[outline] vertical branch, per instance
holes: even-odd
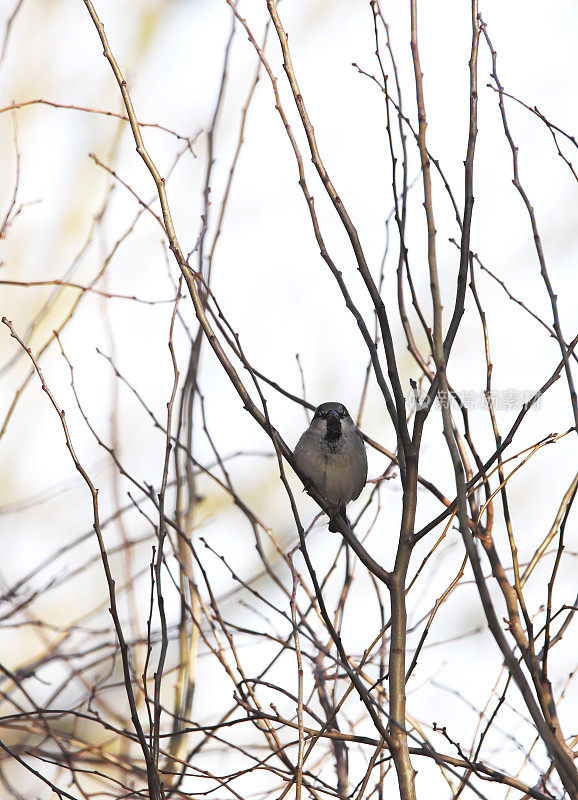
[[[59,417],[64,434],[67,447],[75,467],[82,477],[90,492],[92,501],[93,527],[96,535],[109,593],[110,611],[120,648],[125,689],[130,709],[131,717],[146,764],[148,784],[151,800],[163,800],[164,795],[161,781],[139,717],[132,681],[132,675],[130,663],[129,648],[125,638],[117,607],[115,583],[110,566],[108,555],[102,534],[97,490],[77,456],[72,443],[65,417],[65,412],[59,406],[45,381],[43,374],[37,362],[16,332],[11,322],[3,317],[2,322],[9,328],[11,335],[27,353],[39,378],[43,389]]]
[[[529,711],[556,767],[563,783],[572,798],[578,796],[578,774],[572,760],[548,723],[543,717],[519,664],[508,644],[497,618],[485,581],[478,554],[468,522],[466,485],[464,471],[458,448],[452,432],[451,414],[448,403],[442,402],[442,414],[445,438],[450,452],[455,474],[459,524],[466,549],[474,574],[478,590],[490,629],[504,657],[507,668],[521,691]],[[432,296],[434,300],[434,353],[441,389],[447,398],[446,349],[442,345],[441,318],[441,307],[435,259],[430,262],[430,274],[432,281]],[[477,80],[477,43],[481,32],[477,9],[477,0],[472,0],[472,57],[470,61],[470,135],[468,145],[468,154],[471,158],[472,170],[475,139],[475,111],[477,95],[474,91]],[[416,83],[420,84],[419,60],[413,60],[416,67]],[[428,215],[428,232],[431,242],[433,229],[429,225],[434,215]],[[468,200],[467,191],[473,187],[471,181],[466,180],[466,209]],[[425,155],[425,122],[424,118],[422,151]],[[455,314],[451,324],[457,329],[458,320]],[[462,231],[462,249],[466,240]],[[447,344],[452,344],[448,334]],[[412,12],[416,1],[412,0]],[[424,176],[424,187],[428,184]],[[461,262],[465,254],[461,251]],[[473,194],[469,201],[473,204]]]
[[[433,333],[434,355],[438,372],[446,368],[440,354],[442,347],[442,306],[439,287],[437,264],[436,243],[436,232],[433,203],[430,164],[426,141],[426,134],[427,122],[423,86],[423,74],[421,70],[419,51],[417,19],[417,0],[410,0],[411,18],[411,47],[415,81],[418,116],[418,134],[417,138],[422,170],[422,177],[427,230],[427,252],[430,275],[430,285],[433,307]]]
[[[415,295],[408,258],[408,251],[405,240],[408,199],[408,155],[406,137],[404,129],[403,101],[397,66],[390,38],[389,27],[384,18],[378,0],[372,0],[371,4],[374,21],[374,37],[376,45],[376,53],[382,78],[386,109],[386,126],[392,165],[392,188],[394,204],[394,213],[399,235],[399,249],[397,269],[397,298],[400,317],[406,336],[408,348],[424,374],[431,375],[427,363],[417,347],[405,306],[403,272],[405,266],[406,274],[418,316],[427,336],[429,332]],[[397,102],[392,100],[388,87],[388,79],[380,53],[377,22],[379,18],[382,22],[386,37],[386,45],[392,66],[397,98]],[[392,103],[396,110],[398,126],[398,134],[402,151],[402,185],[401,192],[398,191],[397,170],[397,158],[394,148],[390,107]]]
[[[388,742],[395,764],[401,800],[415,800],[415,771],[412,765],[408,744],[406,723],[406,650],[407,628],[406,589],[407,574],[413,545],[412,538],[415,526],[415,517],[417,502],[417,479],[418,457],[412,454],[406,461],[406,480],[403,493],[402,521],[396,558],[388,586],[390,592],[391,612],[391,629],[389,659],[389,712],[390,720],[389,729],[391,742]]]
[[[293,625],[293,634],[295,646],[295,651],[297,663],[298,687],[298,699],[297,710],[298,732],[299,737],[296,769],[295,790],[295,794],[296,800],[301,800],[301,794],[303,774],[304,740],[303,717],[303,668],[297,616],[296,596],[299,580],[293,564],[293,556],[295,551],[299,546],[296,547],[288,555],[288,562],[291,570],[292,578],[292,589],[290,601],[291,614],[291,618]]]
[[[512,153],[513,183],[521,197],[528,213],[534,242],[542,276],[551,305],[553,320],[553,326],[563,359],[575,424],[578,429],[578,399],[570,363],[568,349],[565,343],[561,327],[558,309],[557,298],[550,279],[534,209],[528,195],[520,181],[518,163],[518,147],[516,146],[509,128],[504,101],[504,89],[497,73],[497,53],[493,46],[487,30],[486,24],[481,21],[481,28],[492,56],[492,77],[497,87],[499,99],[499,106],[504,132]]]
[[[191,713],[195,683],[195,671],[199,638],[200,605],[194,580],[194,569],[187,541],[192,536],[198,499],[197,486],[191,460],[187,454],[184,460],[185,481],[181,479],[179,453],[175,450],[175,467],[177,480],[176,517],[186,536],[178,536],[178,546],[180,566],[179,578],[181,598],[181,615],[179,633],[180,656],[174,708],[173,727],[170,748],[172,759],[178,759],[184,752],[188,738],[183,734],[176,736],[182,723]],[[236,18],[232,15],[230,32],[226,43],[222,70],[217,99],[207,134],[207,157],[203,195],[202,227],[195,245],[187,260],[197,251],[198,275],[206,274],[207,290],[202,295],[204,305],[211,278],[214,251],[231,182],[242,139],[246,110],[243,114],[239,143],[231,169],[215,237],[205,270],[204,246],[210,218],[211,203],[210,199],[212,171],[214,163],[214,147],[215,131],[222,107],[227,81],[231,47],[236,30]],[[190,344],[189,362],[185,381],[182,389],[178,420],[178,440],[184,427],[187,449],[190,454],[193,450],[193,414],[195,397],[198,391],[198,374],[204,331],[200,323],[196,335]],[[254,83],[249,94],[249,102],[253,92]]]
[[[566,505],[563,518],[560,527],[560,534],[556,557],[547,591],[547,598],[546,617],[544,637],[544,643],[542,659],[542,682],[550,687],[550,682],[548,679],[548,656],[551,643],[551,633],[550,629],[552,617],[552,598],[554,585],[564,548],[564,538],[566,523],[577,492],[577,486],[575,481],[574,488]]]
[[[156,670],[154,676],[154,708],[152,737],[154,765],[158,768],[160,744],[160,724],[162,708],[161,703],[161,690],[168,643],[168,635],[162,583],[162,570],[164,562],[164,552],[163,548],[166,535],[165,509],[165,499],[172,446],[172,439],[171,435],[173,410],[180,375],[174,350],[173,341],[174,325],[180,296],[181,280],[179,285],[171,319],[168,345],[170,353],[174,377],[170,399],[167,405],[166,439],[164,463],[160,490],[158,497],[158,511],[159,515],[158,532],[158,548],[156,560],[154,566],[157,606],[161,625],[161,646]]]
[[[395,427],[400,447],[400,459],[404,457],[407,451],[412,449],[405,416],[405,401],[398,370],[393,340],[385,306],[369,269],[357,231],[323,164],[318,148],[313,126],[311,122],[294,72],[286,33],[279,17],[275,0],[267,0],[267,7],[277,33],[283,55],[283,64],[308,142],[314,166],[350,240],[360,274],[366,286],[374,306],[379,321],[390,381],[395,402],[395,414],[391,417]],[[403,474],[405,469],[400,465]]]

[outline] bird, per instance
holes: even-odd
[[[359,496],[366,482],[367,476],[367,457],[364,442],[360,433],[344,405],[338,402],[325,402],[317,407],[309,427],[301,436],[294,450],[295,465],[305,478],[309,479],[327,500],[335,507],[335,512],[330,516],[329,531],[338,531],[337,520],[340,516],[349,525],[344,507]]]

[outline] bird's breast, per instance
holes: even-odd
[[[347,503],[358,497],[365,483],[367,470],[367,462],[364,446],[359,436],[351,437],[343,436],[332,442],[328,442],[325,438],[313,436],[307,431],[299,442],[295,450],[297,464],[304,474],[312,480],[323,495],[333,504]]]
[[[359,469],[355,461],[341,453],[330,453],[326,457],[324,482],[325,486],[324,494],[332,503],[347,503],[356,498],[361,490],[360,482]]]

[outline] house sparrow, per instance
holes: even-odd
[[[330,518],[329,531],[338,531],[335,520],[339,515],[348,523],[345,511],[346,504],[359,496],[365,484],[367,476],[367,459],[364,442],[356,426],[345,407],[339,402],[326,402],[317,407],[309,428],[302,435],[294,450],[294,454],[296,465],[302,474],[311,480],[328,501],[336,507],[335,514]]]

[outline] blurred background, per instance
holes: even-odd
[[[158,217],[155,186],[136,150],[116,83],[85,4],[71,0],[3,0],[0,21],[0,219],[0,310],[34,354],[68,426],[76,454],[97,489],[103,530],[138,679],[146,659],[151,592],[151,562],[159,512],[146,494],[158,495],[163,477],[166,417],[174,376],[168,337],[172,340],[182,388],[198,323],[184,289],[171,334],[179,274]],[[396,437],[373,375],[368,376],[368,351],[315,241],[292,150],[267,76],[246,33],[225,0],[97,0],[95,6],[130,91],[146,145],[165,180],[176,232],[185,255],[205,236],[190,262],[209,270],[213,296],[254,370],[312,404],[341,400],[367,434],[393,453]],[[43,775],[80,797],[42,725],[10,719],[25,707],[88,710],[131,727],[95,532],[90,494],[67,449],[60,421],[22,349],[3,325],[0,334],[0,511],[2,606],[3,741]],[[382,294],[392,326],[404,393],[421,374],[408,350],[397,307],[397,243],[386,112],[376,54],[371,4],[350,0],[285,0],[279,5],[296,73],[325,165],[355,225],[376,283],[383,265]],[[558,343],[527,309],[551,326],[552,316],[526,209],[512,181],[512,157],[491,83],[491,53],[482,37],[479,64],[479,113],[471,249],[507,288],[476,267],[476,284],[486,317],[501,431],[507,433],[523,402],[548,379],[561,359]],[[195,462],[216,474],[222,458],[235,493],[261,521],[262,546],[279,584],[291,593],[292,577],[283,557],[299,540],[271,441],[248,414],[206,341],[201,348],[191,439]],[[190,533],[218,604],[235,633],[246,675],[257,675],[272,655],[263,631],[291,636],[289,598],[264,570],[254,528],[227,491],[200,469]],[[431,734],[434,722],[446,725],[454,740],[469,742],[503,676],[500,654],[489,636],[469,569],[441,608],[408,686],[408,711]],[[479,7],[494,47],[503,88],[572,137],[578,129],[576,42],[578,10],[574,2],[505,4],[490,0]],[[577,145],[513,99],[505,98],[510,129],[518,150],[520,177],[535,212],[566,342],[576,335],[577,180],[572,167]],[[419,6],[420,53],[428,120],[428,146],[462,210],[469,99],[470,6],[450,1]],[[576,471],[575,433],[538,450],[508,483],[519,561],[527,564],[550,529]],[[265,6],[252,0],[237,7],[267,57],[300,151],[326,245],[372,333],[373,311],[347,238],[313,166]],[[486,758],[532,785],[547,767],[514,689],[488,739]],[[431,608],[459,571],[464,555],[460,535],[451,526],[408,595],[410,646],[416,647]],[[400,479],[395,466],[375,493],[356,530],[375,559],[389,569],[395,556],[401,509]],[[415,291],[431,326],[427,246],[419,154],[407,127],[409,193],[406,237]],[[471,294],[447,372],[454,388],[481,398],[486,385],[485,341]],[[360,659],[383,625],[375,588],[358,563],[341,626],[348,652]],[[207,725],[231,705],[235,686],[203,641],[196,652],[196,687],[189,718]],[[448,193],[433,170],[439,270],[447,325],[455,298],[460,232]],[[508,456],[575,425],[564,374],[524,420]],[[418,128],[410,47],[409,3],[383,2],[406,116]],[[87,741],[100,750],[99,772],[112,776],[129,745],[91,720],[63,715],[57,721],[65,750]],[[571,626],[551,656],[550,670],[566,735],[575,731],[576,640]],[[419,472],[452,500],[455,490],[451,460],[443,445],[440,413],[435,409],[425,427]],[[339,597],[346,565],[342,542],[320,520],[308,535],[310,553],[320,576],[329,574],[327,593]],[[299,404],[261,380],[271,422],[292,448],[310,419]],[[170,637],[164,700],[172,704],[180,614],[177,544],[165,577],[165,606]],[[0,797],[50,797],[52,791],[12,757],[2,762]],[[556,589],[556,608],[575,605],[576,522],[570,514]],[[554,543],[527,583],[530,614],[540,618],[558,542]],[[483,460],[496,447],[484,403],[475,401],[468,420]],[[243,757],[214,741],[203,750],[199,770],[236,769]],[[436,767],[419,762],[417,788],[432,798],[452,796]],[[239,778],[234,785],[243,796],[275,796],[275,775]],[[304,527],[309,526],[318,510],[287,467]],[[297,692],[294,653],[272,668],[278,685]],[[423,489],[418,503],[418,530],[444,509],[437,499]],[[231,796],[197,772],[184,779],[181,791]],[[504,521],[497,503],[494,536],[506,562],[510,553]],[[442,524],[417,547],[411,578],[444,529]],[[391,463],[384,454],[369,448],[369,478],[378,478]],[[351,790],[365,769],[367,752],[350,752]],[[263,687],[262,700],[294,713],[294,703]],[[119,797],[122,788],[93,777],[82,785]],[[419,349],[429,353],[408,293],[406,300]],[[237,747],[250,749],[260,738],[252,728],[235,734]],[[351,727],[365,731],[358,700],[345,711]],[[178,502],[171,464],[166,504],[170,516]],[[251,376],[236,359],[240,376],[258,404]],[[372,483],[351,510],[353,520],[370,498]],[[484,797],[503,797],[506,788],[483,785]],[[329,756],[318,774],[334,774]],[[390,89],[395,78],[389,59],[386,64]]]

